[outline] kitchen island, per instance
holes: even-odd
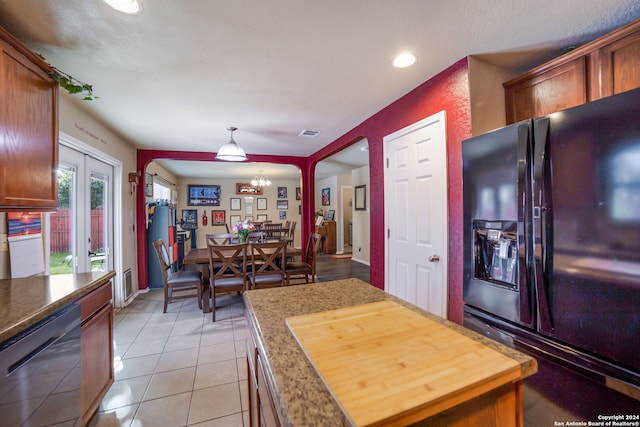
[[[421,318],[465,339],[470,339],[515,363],[518,371],[502,383],[489,379],[477,382],[478,387],[467,386],[453,397],[441,396],[433,403],[438,412],[426,421],[432,425],[449,425],[463,418],[490,413],[496,425],[522,425],[521,402],[521,380],[537,371],[536,360],[446,320],[431,314],[357,279],[348,279],[330,282],[251,291],[247,291],[244,295],[249,332],[247,341],[250,413],[251,425],[275,425],[294,426],[313,425],[352,426],[354,420],[345,413],[344,402],[338,401],[328,386],[327,376],[320,375],[287,323],[294,317],[388,301],[419,314]],[[484,425],[489,425],[486,418],[475,418]],[[396,419],[397,425],[406,425],[406,420]],[[415,418],[412,423],[420,423]],[[376,411],[376,405],[370,409]]]

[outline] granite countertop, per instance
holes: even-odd
[[[103,284],[116,275],[114,271],[45,276],[34,276],[26,278],[0,280],[0,342],[4,341],[68,304],[73,302]]]
[[[351,425],[309,361],[285,322],[286,317],[296,316],[387,300],[393,301],[451,329],[475,340],[517,361],[521,366],[522,378],[532,375],[537,371],[537,363],[533,358],[496,342],[454,323],[416,307],[358,279],[347,279],[330,282],[248,291],[244,293],[246,314],[249,324],[257,333],[259,350],[266,356],[263,360],[272,388],[274,402],[283,425]]]

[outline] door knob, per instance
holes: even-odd
[[[440,261],[440,257],[437,255],[433,255],[428,258],[428,260],[431,262],[438,262]]]

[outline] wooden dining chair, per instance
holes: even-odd
[[[285,266],[286,280],[286,285],[290,285],[291,279],[296,279],[305,278],[305,283],[309,283],[309,276],[311,276],[311,282],[315,284],[316,270],[316,262],[322,238],[321,234],[312,233],[309,238],[301,261],[297,261],[287,262]]]
[[[220,245],[226,244],[230,244],[233,236],[231,233],[227,232],[228,233],[206,234],[206,237],[207,245],[211,244]]]
[[[216,322],[216,295],[232,292],[244,292],[247,288],[247,243],[239,243],[237,244],[225,244],[221,245],[213,244],[208,244],[210,276],[210,289],[212,312],[212,320]]]
[[[168,303],[174,300],[197,297],[199,309],[202,309],[202,294],[203,284],[201,271],[190,270],[184,271],[180,270],[173,272],[170,265],[168,252],[162,238],[153,242],[154,249],[158,258],[163,278],[164,298],[163,314],[167,312]]]
[[[283,266],[285,265],[287,243],[283,241],[250,244],[251,254],[251,268],[248,274],[248,282],[252,289],[266,288],[269,287],[284,286],[285,282],[285,270]]]

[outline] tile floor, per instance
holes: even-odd
[[[101,426],[160,426],[165,427],[197,425],[203,427],[248,426],[247,397],[247,377],[245,355],[246,324],[241,296],[229,294],[217,297],[216,323],[211,322],[211,315],[202,313],[195,299],[180,300],[169,304],[167,313],[162,313],[162,290],[153,290],[136,298],[132,304],[116,313],[114,323],[114,358],[115,380],[90,423],[92,427]]]
[[[90,423],[89,427],[113,427],[117,426],[150,427],[198,426],[205,427],[249,426],[245,351],[246,324],[242,297],[235,294],[217,296],[216,323],[212,322],[211,313],[203,314],[197,305],[196,299],[179,300],[169,304],[167,313],[162,312],[163,290],[153,290],[147,293],[138,295],[130,305],[116,313],[114,321],[114,360],[115,380]],[[318,257],[318,276],[316,280],[320,282],[351,277],[357,277],[369,282],[369,267],[348,259],[332,259],[326,254]]]

